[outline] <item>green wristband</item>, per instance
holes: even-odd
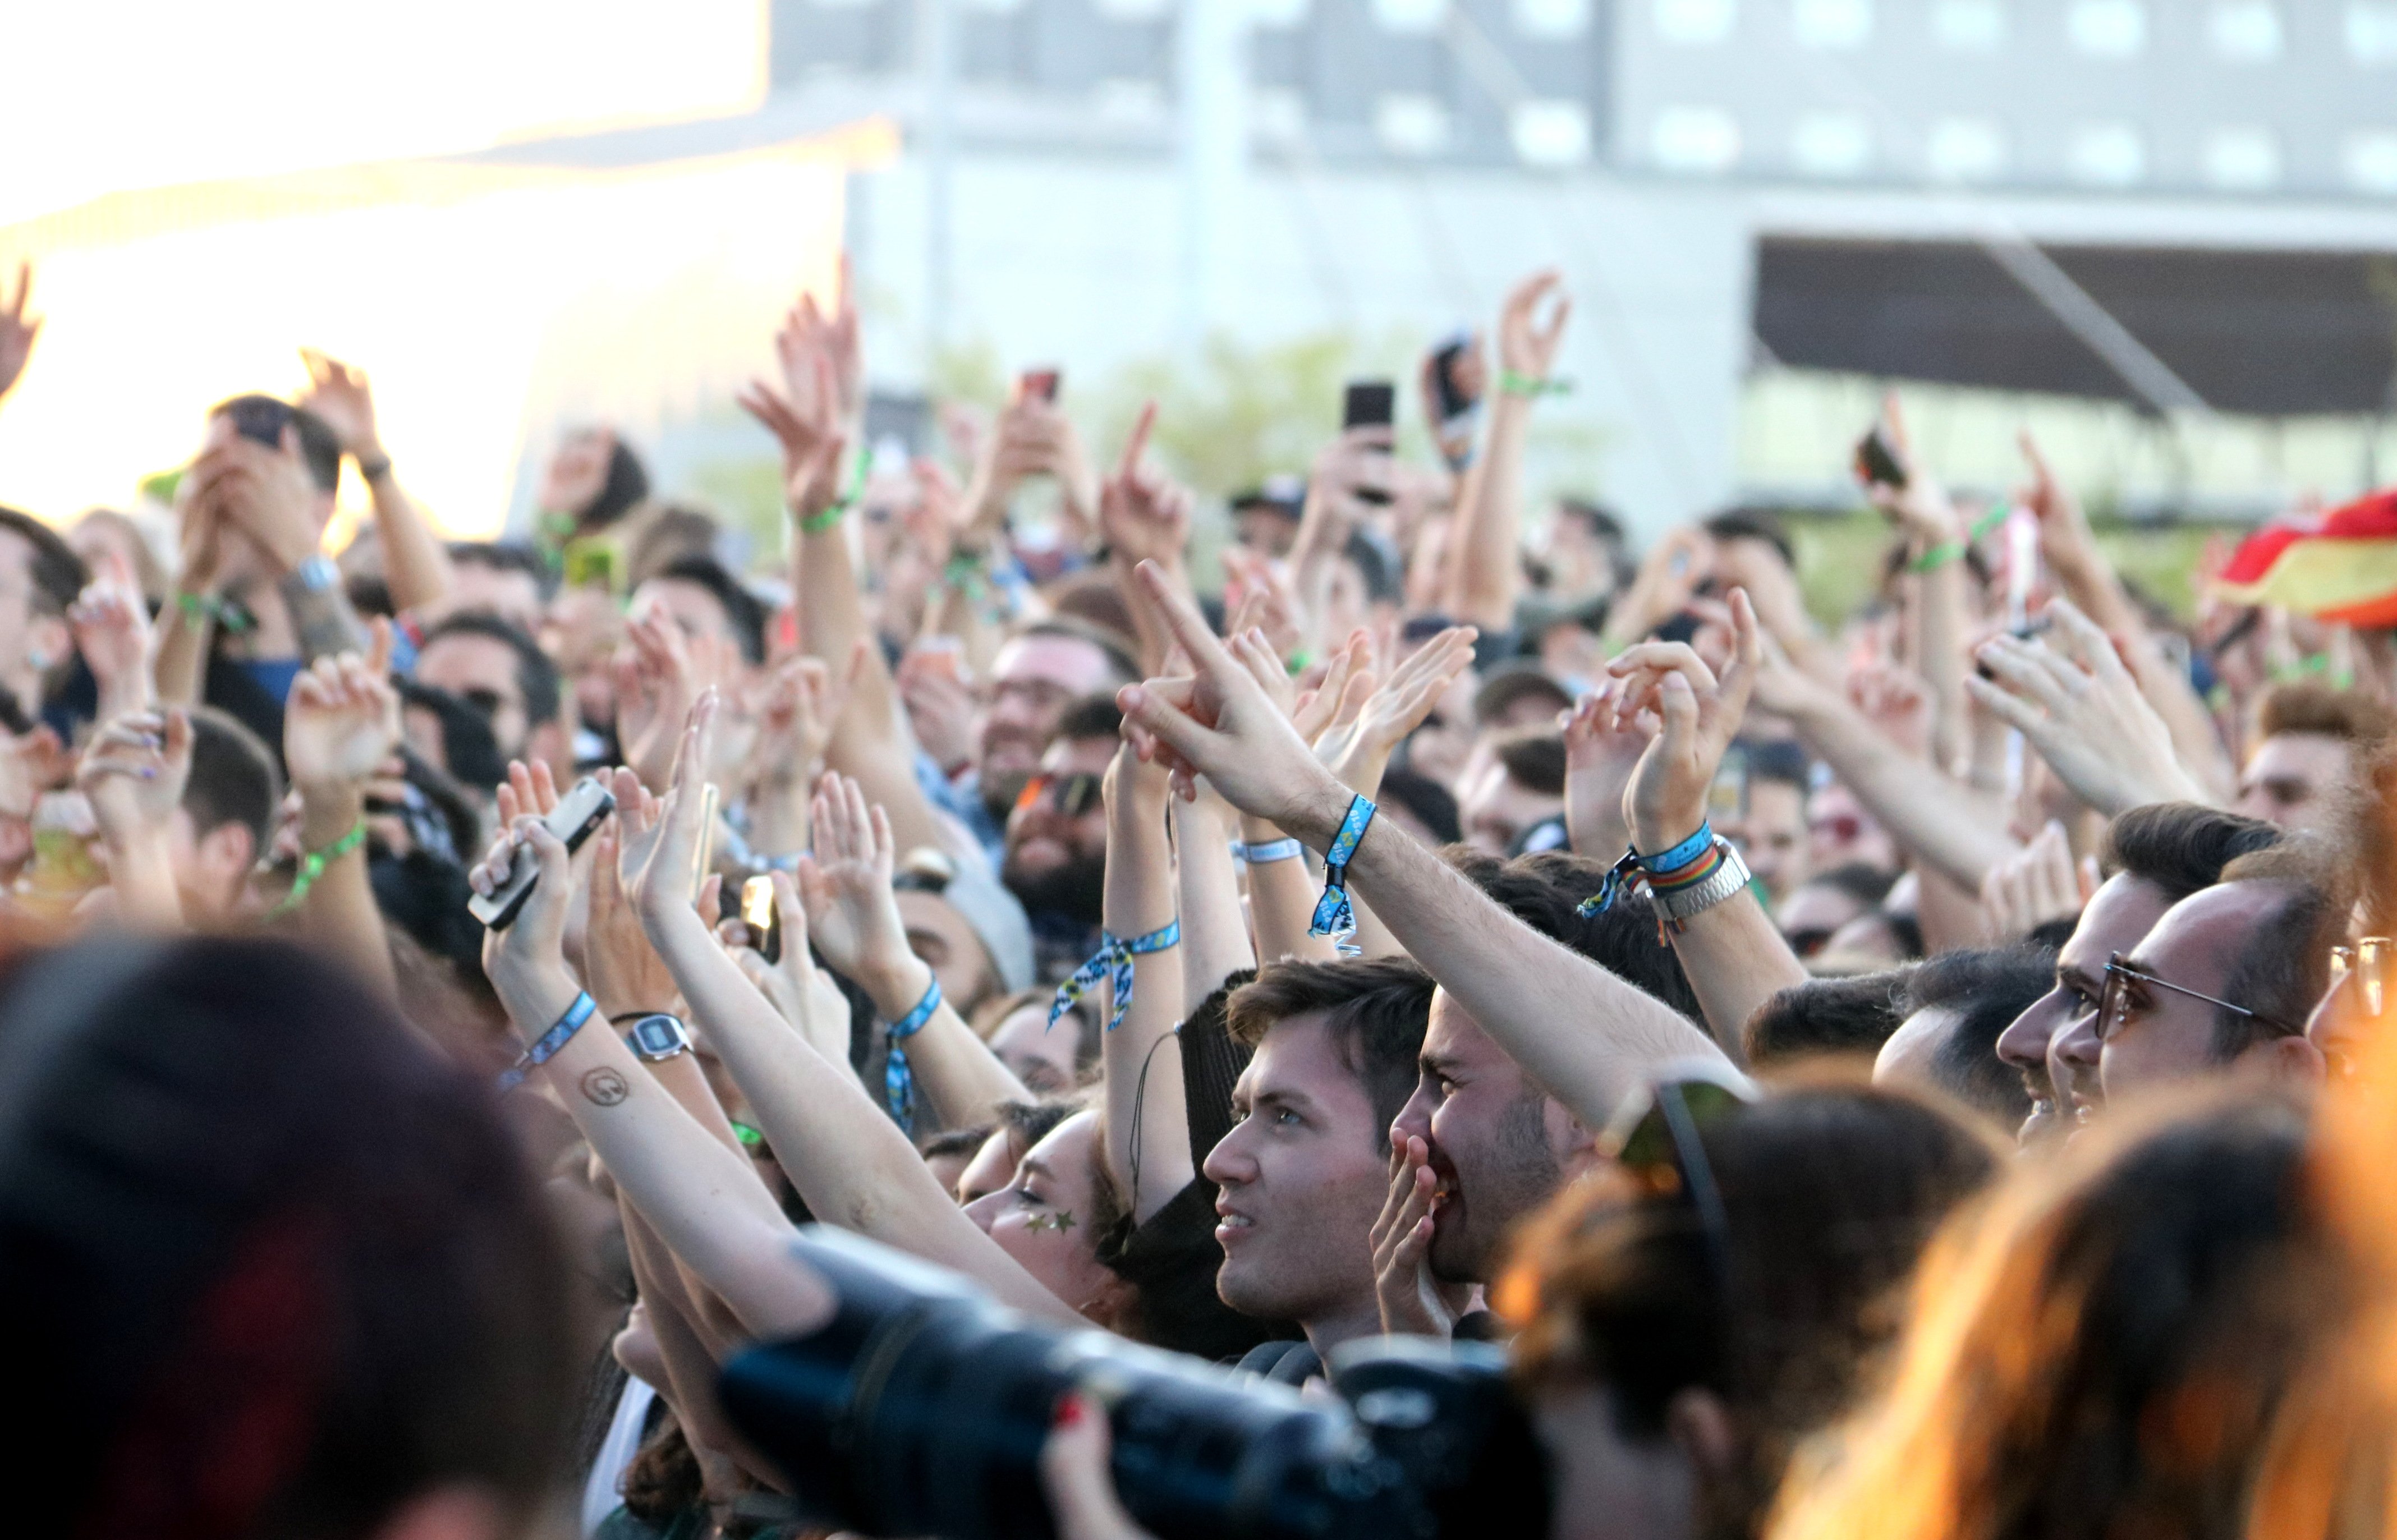
[[[1546,395],[1562,395],[1570,393],[1572,386],[1570,381],[1528,376],[1510,369],[1501,368],[1497,384],[1503,394],[1521,397],[1534,397]]]
[[[1907,571],[1917,574],[1927,574],[1964,556],[1967,551],[1967,545],[1962,541],[1951,541],[1929,548],[1908,563]]]
[[[368,827],[362,816],[352,829],[323,850],[305,853],[289,891],[265,917],[270,919],[281,917],[299,909],[315,883],[333,862],[355,850],[367,838]]]

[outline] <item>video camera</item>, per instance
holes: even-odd
[[[1488,1346],[1386,1337],[1348,1344],[1333,1353],[1332,1401],[1105,1333],[1041,1326],[994,1304],[959,1278],[843,1231],[807,1225],[795,1250],[831,1283],[840,1301],[833,1319],[810,1335],[748,1349],[725,1365],[719,1393],[737,1431],[781,1469],[808,1520],[869,1534],[965,1540],[1048,1540],[1055,1534],[1038,1466],[1060,1397],[1077,1387],[1108,1409],[1115,1485],[1128,1512],[1158,1540],[1437,1540],[1444,1535],[1546,1535],[1550,1489],[1541,1445],[1506,1386],[1505,1353]]]

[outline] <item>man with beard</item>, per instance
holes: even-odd
[[[1109,695],[1088,696],[1058,709],[1054,735],[1023,777],[1006,822],[1001,880],[1023,904],[1033,930],[1036,973],[1045,981],[1068,975],[1098,947],[1105,868],[1106,820],[1103,791],[1105,774],[1119,745],[1122,715]]]
[[[1096,628],[1067,620],[1051,620],[1028,626],[1004,645],[993,662],[985,703],[975,724],[972,764],[953,783],[941,783],[936,770],[917,771],[938,805],[959,818],[995,854],[1005,845],[1004,832],[1027,783],[1041,768],[1042,755],[1060,730],[1066,708],[1087,696],[1108,695],[1138,675],[1123,645]]]

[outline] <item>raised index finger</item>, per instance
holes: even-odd
[[[1151,400],[1144,404],[1126,443],[1118,472],[1119,478],[1130,478],[1137,469],[1145,449],[1157,413],[1157,402]]]
[[[1238,667],[1192,602],[1183,596],[1154,560],[1142,560],[1135,573],[1150,603],[1199,671],[1212,673],[1238,672]]]

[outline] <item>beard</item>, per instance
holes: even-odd
[[[1546,1095],[1534,1092],[1521,1097],[1502,1115],[1489,1147],[1489,1156],[1464,1203],[1463,1226],[1436,1226],[1427,1259],[1434,1276],[1446,1283],[1491,1282],[1506,1236],[1517,1222],[1540,1207],[1564,1185],[1564,1171],[1547,1136]]]
[[[1082,925],[1096,926],[1102,922],[1105,865],[1105,855],[1076,853],[1058,865],[1036,872],[1024,871],[1013,852],[1010,852],[1001,866],[1000,880],[1032,916],[1059,915]]]

